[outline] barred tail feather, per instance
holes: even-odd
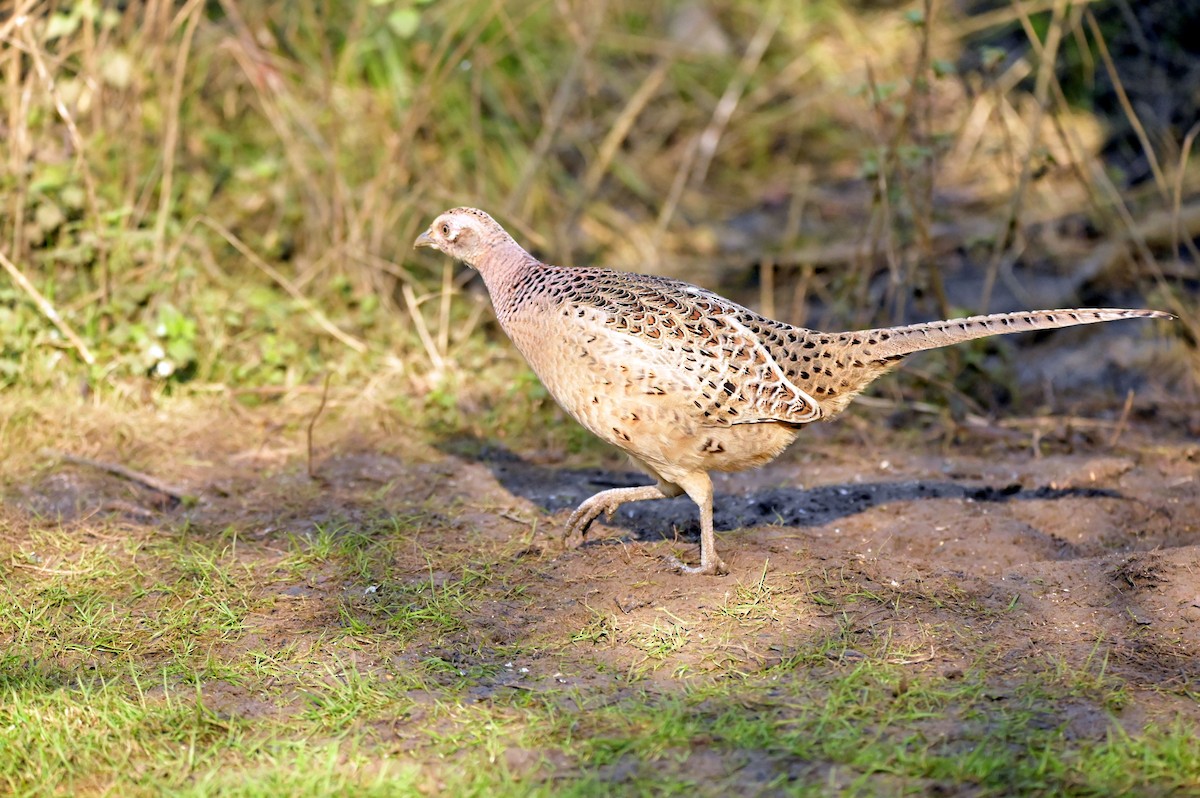
[[[898,327],[863,330],[832,334],[819,334],[818,344],[838,353],[837,371],[821,370],[805,383],[807,389],[820,402],[823,418],[831,418],[845,408],[854,397],[877,378],[897,366],[904,357],[915,352],[947,346],[982,337],[1111,321],[1130,318],[1174,318],[1171,314],[1159,311],[1134,309],[1061,309],[985,315]]]
[[[1135,318],[1174,318],[1171,314],[1153,310],[1131,309],[1088,309],[1047,310],[984,315],[884,329],[868,330],[841,334],[862,341],[863,354],[873,359],[890,359],[929,349],[937,348],[987,336],[1057,328]]]

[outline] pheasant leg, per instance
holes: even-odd
[[[699,507],[701,527],[701,562],[699,566],[687,566],[675,557],[667,558],[672,567],[683,573],[693,575],[715,575],[728,573],[728,567],[717,554],[715,548],[715,535],[713,519],[713,492],[711,480],[705,472],[697,472],[677,481],[680,486]]]
[[[679,487],[668,483],[661,483],[657,485],[610,489],[596,494],[580,504],[567,521],[563,536],[564,542],[577,532],[585,541],[591,523],[603,512],[609,519],[621,505],[626,502],[675,497],[685,492]]]

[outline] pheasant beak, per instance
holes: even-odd
[[[421,233],[413,243],[414,248],[431,247],[436,247],[435,243],[428,230]]]

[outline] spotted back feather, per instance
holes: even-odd
[[[691,402],[706,423],[724,425],[770,420],[802,425],[822,416],[821,404],[794,380],[799,372],[789,367],[788,345],[802,347],[805,331],[766,318],[709,291],[678,280],[600,269],[542,266],[504,295],[492,297],[501,323],[536,308],[557,318],[558,325],[583,325],[598,335],[630,336],[657,352],[654,363],[661,368],[674,368],[696,387]]]

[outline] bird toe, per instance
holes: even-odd
[[[720,557],[708,563],[697,566],[689,566],[684,563],[675,556],[667,556],[665,559],[670,568],[686,575],[725,575],[729,573],[729,569]]]

